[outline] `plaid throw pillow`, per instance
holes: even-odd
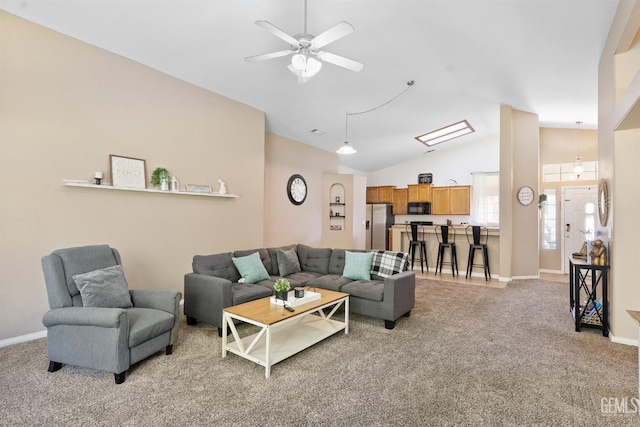
[[[373,251],[373,259],[372,263],[371,274],[383,277],[388,277],[406,270],[408,265],[408,254],[404,252],[380,251]]]

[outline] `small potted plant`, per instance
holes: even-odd
[[[281,299],[279,300],[287,301],[288,292],[290,289],[290,284],[288,280],[283,278],[278,278],[280,279],[277,279],[274,285],[274,289],[276,297],[276,299]]]
[[[166,168],[161,167],[157,167],[153,172],[151,178],[151,184],[156,187],[160,187],[163,190],[169,190],[169,173]]]

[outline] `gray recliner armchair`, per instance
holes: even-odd
[[[96,245],[56,250],[41,259],[50,308],[43,318],[43,323],[47,330],[47,350],[50,373],[59,370],[66,364],[110,372],[114,373],[116,385],[124,382],[126,370],[132,365],[164,349],[167,355],[171,354],[173,345],[178,339],[180,292],[171,290],[146,290],[128,289],[122,273],[123,290],[124,298],[130,297],[130,303],[125,304],[126,308],[110,308],[109,301],[97,303],[88,292],[89,287],[81,286],[84,292],[82,296],[73,276],[80,277],[112,270],[121,271],[121,259],[118,251],[106,245]],[[106,280],[97,279],[91,285],[91,289],[97,294],[110,287]]]

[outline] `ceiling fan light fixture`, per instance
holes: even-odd
[[[343,146],[340,147],[336,152],[336,153],[341,154],[355,154],[357,151],[351,146],[350,146],[348,141],[345,141]]]

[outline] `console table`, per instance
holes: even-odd
[[[570,266],[570,309],[574,319],[576,332],[579,332],[582,326],[589,327],[601,328],[603,336],[608,337],[609,331],[608,308],[608,277],[609,265],[601,266],[589,264],[584,260],[569,258]],[[601,295],[601,307],[597,309],[596,304],[598,291]],[[584,306],[579,302],[584,299]]]

